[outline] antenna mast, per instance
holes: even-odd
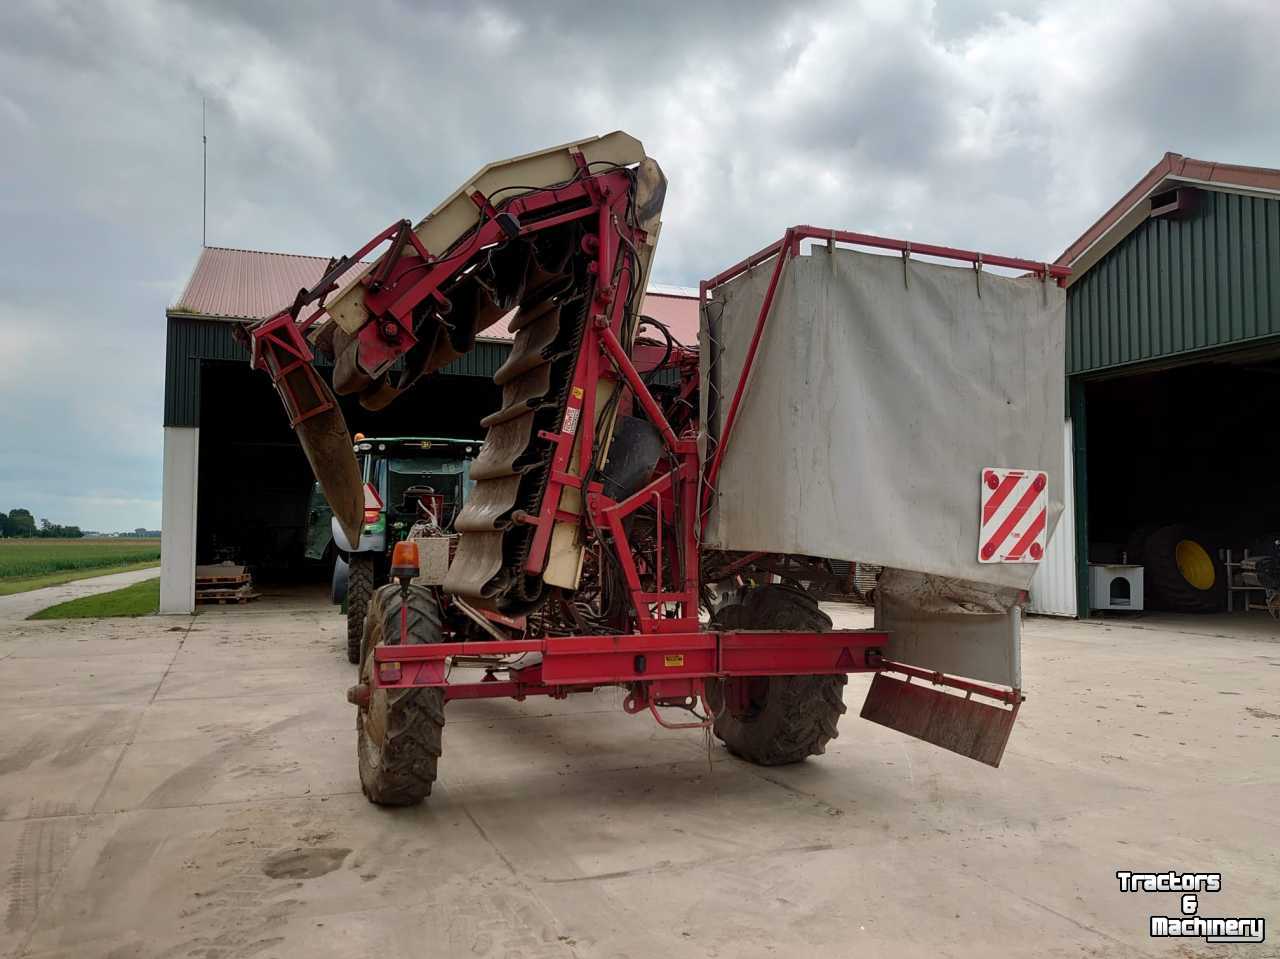
[[[206,112],[206,99],[202,96],[202,228],[202,248],[207,247],[207,140],[205,116]]]

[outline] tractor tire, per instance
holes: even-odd
[[[444,719],[444,690],[437,688],[413,688],[405,689],[372,689],[367,706],[358,708],[356,724],[359,773],[364,794],[374,805],[407,806],[419,803],[430,794],[441,754]],[[370,604],[360,682],[372,686],[373,650],[380,645],[399,644],[402,600],[400,588],[393,584],[379,588]],[[407,644],[440,643],[443,638],[440,609],[434,595],[426,587],[409,586],[407,604]]]
[[[1155,531],[1160,528],[1161,524],[1153,523],[1148,523],[1139,527],[1131,533],[1126,542],[1125,552],[1128,564],[1143,565],[1145,561],[1147,542]]]
[[[369,603],[374,592],[375,566],[374,557],[369,554],[354,554],[350,556],[346,596],[347,612],[347,656],[350,663],[358,665],[361,661],[361,645]]]
[[[799,762],[811,755],[821,755],[830,741],[838,735],[837,723],[846,710],[842,694],[848,678],[844,674],[758,677],[738,677],[707,682],[707,705],[716,715],[713,731],[731,753],[755,765],[770,766]],[[741,602],[721,608],[713,620],[714,627],[724,629],[790,630],[824,632],[831,628],[831,620],[818,607],[816,601],[802,591],[774,583],[752,589],[743,594]]]
[[[1177,524],[1158,528],[1148,536],[1142,554],[1144,569],[1144,592],[1152,607],[1182,612],[1216,612],[1225,608],[1226,576],[1215,547],[1188,526]]]

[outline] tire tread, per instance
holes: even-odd
[[[769,766],[800,762],[809,756],[823,754],[829,742],[838,736],[838,720],[847,710],[842,698],[847,676],[841,675],[804,675],[771,677],[765,711],[768,721],[743,723],[724,713],[715,722],[713,730],[732,753],[755,764]],[[716,614],[715,625],[720,628],[773,629],[824,632],[831,628],[832,622],[812,597],[802,591],[780,584],[771,584],[749,591],[741,603],[725,607]]]
[[[437,775],[438,760],[442,754],[442,736],[445,719],[443,690],[436,688],[414,688],[389,692],[386,739],[375,763],[370,761],[362,742],[357,741],[362,788],[371,802],[381,805],[404,806],[419,803],[429,795]],[[398,585],[388,585],[377,590],[371,602],[364,641],[365,653],[392,637],[398,638],[402,602]],[[439,643],[443,637],[440,610],[434,595],[424,587],[413,586],[409,588],[407,625],[409,644]],[[357,740],[364,735],[357,717]]]
[[[364,633],[369,604],[374,591],[374,561],[372,556],[357,554],[352,554],[348,566],[347,605],[347,655],[349,663],[358,664],[361,660],[361,644]]]

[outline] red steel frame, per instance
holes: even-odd
[[[719,677],[800,674],[831,674],[873,670],[885,635],[875,630],[845,630],[826,633],[709,631],[699,623],[699,557],[696,522],[701,469],[694,427],[677,435],[619,337],[627,319],[625,291],[632,285],[632,262],[622,258],[624,246],[645,242],[645,235],[625,223],[630,184],[625,174],[610,173],[581,181],[593,207],[533,224],[533,229],[595,214],[594,271],[597,285],[578,356],[561,431],[542,435],[555,445],[547,486],[538,515],[518,514],[515,520],[537,527],[524,570],[535,575],[544,569],[552,528],[556,522],[581,523],[582,516],[560,509],[564,490],[580,490],[589,526],[608,533],[629,590],[635,616],[636,633],[379,647],[375,652],[374,685],[393,688],[442,687],[447,699],[566,695],[604,685],[631,686],[626,708],[633,713],[647,708],[666,726],[656,707],[660,704],[689,704],[703,694],[705,680]],[[622,382],[660,434],[667,463],[643,488],[619,502],[606,496],[601,483],[586,480],[593,456],[597,386],[602,381]],[[645,590],[624,524],[628,516],[650,503],[677,528],[676,543],[663,543],[660,523],[653,557],[655,589]],[[508,657],[539,653],[540,663],[521,669],[510,668],[508,681],[450,683],[447,663],[452,656]],[[396,301],[407,314],[415,299],[434,290],[430,273]],[[514,211],[518,217],[537,204],[533,193]],[[676,582],[662,583],[662,570],[674,569]]]
[[[565,489],[579,490],[590,528],[608,533],[631,595],[636,633],[383,646],[374,650],[373,685],[390,688],[443,687],[446,699],[547,696],[558,698],[604,685],[626,685],[632,690],[624,706],[631,713],[648,708],[664,726],[657,705],[692,705],[703,693],[706,679],[726,677],[897,671],[954,687],[958,681],[884,661],[880,654],[887,635],[876,630],[841,630],[824,633],[707,630],[699,622],[699,545],[706,496],[712,493],[782,271],[804,238],[856,244],[1022,269],[1062,282],[1067,271],[1046,264],[804,226],[789,229],[781,240],[699,286],[702,301],[718,285],[775,256],[773,272],[720,439],[705,473],[699,461],[695,425],[677,434],[620,340],[634,260],[623,259],[623,249],[645,242],[646,235],[626,222],[631,180],[623,170],[592,175],[579,154],[579,177],[564,186],[527,192],[500,205],[503,216],[482,194],[471,197],[483,214],[479,226],[458,248],[439,258],[423,248],[404,220],[375,237],[347,265],[389,239],[392,252],[361,280],[367,287],[365,303],[374,319],[358,333],[362,359],[382,370],[413,344],[412,313],[427,298],[445,299],[439,290],[479,252],[497,242],[572,221],[595,219],[582,248],[594,257],[595,289],[560,431],[539,437],[554,444],[547,487],[538,514],[516,513],[513,520],[537,527],[524,569],[535,576],[545,568],[552,529],[556,522],[582,523],[583,516],[560,508]],[[666,455],[664,467],[645,487],[620,502],[607,497],[601,483],[587,480],[593,455],[597,384],[623,382],[660,434]],[[654,557],[655,589],[644,589],[623,521],[649,503],[676,528],[676,543],[663,544],[660,521]],[[534,653],[541,659],[524,669],[513,663],[496,668],[509,674],[507,682],[488,674],[483,682],[449,683],[450,657],[483,657],[490,661]],[[258,338],[279,340],[284,319],[295,324],[302,293],[296,306],[252,331],[255,365],[260,365]],[[319,312],[283,335],[290,360],[308,362],[311,358],[301,334]],[[1018,693],[970,683],[958,687],[1012,704]],[[662,583],[666,545],[676,582]],[[395,256],[410,242],[416,255]]]

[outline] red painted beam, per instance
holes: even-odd
[[[427,686],[452,688],[444,669],[446,657],[467,655],[506,656],[537,652],[543,654],[537,683],[516,682],[504,692],[477,692],[469,696],[486,698],[513,694],[517,688],[611,685],[736,675],[835,674],[883,669],[876,653],[884,644],[888,635],[876,630],[845,630],[822,633],[782,632],[679,632],[571,637],[551,637],[543,639],[377,647],[375,662],[399,664],[397,679],[383,683],[380,670],[374,670],[376,684],[400,688]],[[492,688],[493,682],[478,684]]]
[[[869,234],[803,225],[799,225],[791,228],[783,238],[722,272],[703,284],[704,293],[730,280],[767,260],[792,243],[806,238],[896,251],[908,254],[917,254],[978,264],[1024,270],[1039,275],[1047,274],[1061,285],[1072,272],[1068,267],[1029,259],[984,253],[952,247],[890,238]]]

